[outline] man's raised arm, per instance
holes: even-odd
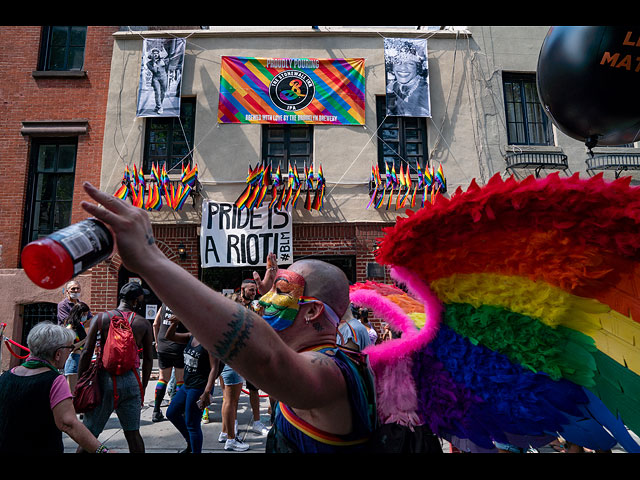
[[[142,276],[154,292],[174,313],[203,345],[207,349],[261,389],[278,399],[303,409],[308,409],[331,402],[343,392],[344,385],[341,375],[333,365],[318,365],[313,356],[299,354],[287,346],[274,330],[259,316],[208,287],[178,265],[167,258],[156,245],[148,215],[143,209],[137,208],[114,196],[104,193],[86,182],[84,186],[86,193],[105,208],[86,202],[82,203],[83,208],[91,215],[108,225],[114,235],[117,250],[126,268]]]

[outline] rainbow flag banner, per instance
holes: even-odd
[[[301,124],[364,125],[365,117],[365,79],[363,58],[316,59],[312,58],[263,58],[222,56],[218,118],[219,123]]]

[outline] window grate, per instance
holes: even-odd
[[[38,323],[45,321],[49,321],[53,323],[57,323],[57,303],[41,302],[39,303],[27,304],[23,305],[23,330],[21,346],[27,346],[26,340],[31,329]]]

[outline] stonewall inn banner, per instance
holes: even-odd
[[[364,125],[365,80],[363,58],[318,59],[310,58],[263,58],[222,56],[218,118],[219,123],[301,124]]]

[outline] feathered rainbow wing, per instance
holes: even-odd
[[[557,436],[591,449],[606,450],[618,443],[629,452],[640,452],[640,448],[628,431],[640,432],[640,228],[640,188],[630,186],[629,178],[608,182],[600,175],[587,179],[552,175],[542,179],[504,180],[497,174],[481,189],[474,181],[464,193],[460,189],[449,199],[440,196],[434,204],[409,214],[387,230],[377,253],[378,262],[390,266],[392,275],[401,288],[369,282],[352,286],[351,302],[368,308],[402,332],[402,337],[367,349],[376,380],[381,421],[410,425],[426,425],[437,435],[466,450],[494,449],[493,442],[540,446]]]

